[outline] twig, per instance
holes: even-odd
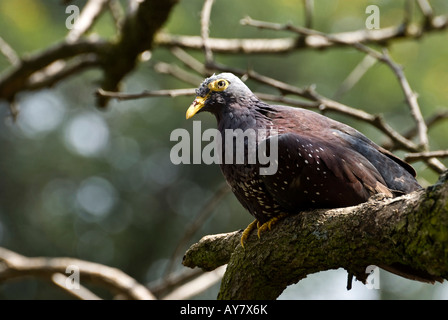
[[[342,83],[337,90],[333,96],[333,99],[336,100],[340,99],[343,95],[355,86],[369,69],[378,61],[367,54],[356,67],[352,71]]]
[[[432,19],[433,19],[434,15],[433,9],[427,0],[417,0],[417,3],[421,11],[425,18],[425,26],[430,27]]]
[[[10,115],[13,122],[16,122],[18,114],[19,114],[19,109],[18,105],[16,101],[11,101],[8,106],[10,111]]]
[[[196,86],[200,83],[202,82],[202,78],[200,77],[187,72],[176,65],[174,64],[170,64],[163,62],[159,62],[154,65],[154,70],[159,73],[166,74],[168,74],[189,84]]]
[[[321,111],[332,111],[336,113],[342,114],[353,118],[359,120],[372,124],[376,121],[376,116],[368,113],[362,110],[353,108],[336,102],[331,100],[321,100],[325,98],[316,96],[317,100],[309,101],[303,101],[288,97],[270,94],[262,93],[257,92],[256,94],[260,99],[275,102],[279,102],[294,106],[310,109],[318,109]],[[314,91],[313,95],[318,95]]]
[[[209,28],[211,11],[213,4],[214,0],[205,0],[204,3],[201,13],[201,36],[203,44],[204,53],[205,55],[206,67],[208,66],[207,65],[213,62],[213,53],[211,47],[210,49],[209,40]]]
[[[26,90],[35,90],[52,86],[58,82],[71,76],[79,73],[84,70],[95,66],[99,67],[100,62],[95,54],[89,54],[77,57],[72,60],[74,61],[67,62],[64,60],[58,60],[48,66],[42,70],[35,73],[30,76],[28,80],[23,89]]]
[[[20,62],[20,58],[19,57],[12,47],[1,37],[0,38],[0,51],[7,59],[10,63],[12,65],[16,65]]]
[[[79,284],[77,289],[69,289],[66,284],[68,277],[60,273],[54,273],[51,278],[52,282],[58,286],[61,289],[65,291],[76,298],[80,299],[81,300],[102,300],[102,299],[92,292],[86,288],[86,287]]]
[[[304,4],[305,20],[305,27],[308,28],[312,28],[313,22],[314,1],[315,0],[303,0]]]
[[[441,121],[448,119],[448,110],[441,110],[437,112],[436,112],[431,116],[424,120],[429,131],[434,125],[435,125]],[[414,127],[405,132],[403,135],[406,139],[412,139],[417,133],[417,128],[415,125]],[[383,147],[391,151],[395,150],[397,148],[394,144],[392,140],[383,144]]]
[[[165,300],[183,300],[188,299],[202,292],[214,284],[221,280],[225,272],[226,266],[222,266],[212,271],[205,273],[193,280],[187,283],[173,291],[169,294],[162,298]]]
[[[205,272],[200,269],[190,269],[182,268],[174,272],[152,282],[146,285],[150,290],[157,298],[161,299],[168,294],[179,287],[190,281],[195,279],[200,276]]]
[[[284,53],[294,51],[297,47],[296,38],[254,39],[217,38],[208,38],[208,45],[213,52],[236,54],[235,53],[253,54],[256,53]],[[188,49],[203,50],[203,39],[199,36],[183,36],[164,33],[159,33],[154,40],[156,44],[161,47],[178,47]]]
[[[412,20],[413,8],[414,0],[405,0],[404,3],[404,8],[403,27],[406,28],[407,28]]]
[[[179,47],[174,47],[172,48],[171,49],[171,53],[178,59],[188,67],[194,71],[201,75],[203,75],[207,74],[207,71],[203,63],[199,61],[189,54],[186,51]]]
[[[98,89],[96,93],[97,95],[110,98],[114,98],[120,100],[128,100],[144,98],[151,97],[169,97],[186,96],[190,96],[195,95],[196,89],[192,88],[193,89],[182,89],[160,90],[146,90],[140,93],[131,94],[127,93],[114,92],[106,91],[102,89]]]
[[[117,0],[109,0],[108,3],[109,10],[115,22],[115,25],[118,32],[120,32],[123,24],[124,16],[124,11],[119,1]]]
[[[419,140],[420,146],[425,151],[428,147],[429,143],[427,133],[427,127],[423,117],[419,106],[417,100],[417,96],[410,86],[403,72],[403,68],[394,62],[391,58],[386,49],[384,49],[383,54],[381,61],[385,62],[393,71],[397,77],[404,93],[406,98],[407,103],[410,108],[411,114],[415,121],[416,122]]]
[[[405,161],[413,162],[416,161],[433,158],[443,158],[448,157],[448,150],[440,150],[436,151],[428,151],[416,153],[409,153],[405,155]]]
[[[167,276],[171,273],[177,257],[178,257],[180,252],[182,252],[184,248],[187,243],[191,238],[211,215],[214,211],[218,203],[230,192],[230,188],[228,187],[227,183],[223,183],[214,194],[204,205],[190,224],[186,229],[181,239],[179,240],[177,245],[171,256],[171,258],[165,271],[165,276]]]
[[[9,250],[0,247],[0,282],[18,278],[31,276],[49,279],[56,273],[60,273],[65,274],[68,266],[77,266],[79,269],[81,281],[90,281],[103,286],[130,299],[147,300],[155,299],[154,295],[145,287],[129,276],[118,269],[96,263],[70,258],[48,258],[44,257],[30,258],[21,255]]]

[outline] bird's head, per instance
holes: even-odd
[[[196,98],[188,109],[186,114],[186,118],[189,119],[199,112],[206,111],[217,114],[225,108],[229,107],[232,101],[240,100],[253,95],[250,89],[237,77],[231,73],[220,73],[222,74],[214,75],[204,80],[200,86],[196,91]]]

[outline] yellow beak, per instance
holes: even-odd
[[[203,97],[198,96],[193,102],[188,109],[186,113],[186,119],[190,119],[192,117],[203,107],[205,102],[208,97],[209,96]]]

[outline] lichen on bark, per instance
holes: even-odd
[[[376,265],[401,275],[419,280],[431,279],[440,281],[448,277],[448,171],[440,177],[438,183],[424,190],[392,199],[377,199],[352,207],[327,210],[312,210],[289,216],[277,223],[272,230],[262,234],[259,240],[255,231],[248,237],[244,249],[239,243],[242,231],[205,237],[189,249],[184,258],[184,265],[210,270],[227,263],[227,269],[222,281],[218,299],[275,299],[289,285],[298,282],[309,274],[330,269],[344,268],[359,280],[366,281],[366,266]]]

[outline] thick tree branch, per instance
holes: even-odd
[[[30,77],[35,73],[44,69],[54,63],[61,60],[67,60],[80,55],[90,54],[101,55],[109,50],[110,46],[107,42],[93,38],[85,38],[73,43],[69,43],[65,42],[57,44],[40,52],[29,55],[21,58],[20,62],[7,71],[0,75],[0,99],[5,99],[9,101],[13,101],[16,94],[21,91],[28,90],[28,85]]]
[[[167,0],[165,1],[151,0],[140,2],[136,2],[136,8],[130,11],[124,21],[118,41],[113,46],[113,47],[104,58],[104,77],[101,86],[104,90],[111,91],[118,91],[119,85],[125,76],[131,72],[135,67],[139,56],[142,52],[152,49],[154,36],[166,21],[172,9],[178,0]],[[97,104],[101,107],[105,107],[109,101],[109,97],[98,96]]]
[[[73,30],[69,33],[64,41],[42,51],[23,57],[9,70],[0,75],[0,99],[4,99],[10,102],[14,101],[16,94],[22,91],[40,88],[46,85],[50,86],[68,76],[88,67],[100,67],[104,74],[101,86],[104,90],[117,91],[120,83],[134,68],[141,53],[152,48],[154,36],[166,21],[170,12],[178,0],[170,0],[164,1],[150,0],[135,2],[136,6],[124,18],[122,27],[113,41],[101,40],[93,37],[85,38],[80,37],[93,25],[98,15],[105,9],[106,1],[100,1],[89,1],[84,8]],[[43,77],[37,85],[30,80],[35,73],[45,75],[47,68],[56,63],[67,63],[74,57],[78,58],[76,65],[83,67],[70,68],[55,76],[49,75],[48,79]],[[98,105],[102,107],[106,106],[109,100],[108,96],[98,96]],[[2,52],[6,51],[4,43]]]
[[[199,267],[205,270],[211,270],[228,262],[218,299],[275,299],[288,285],[298,282],[309,274],[330,269],[344,268],[362,281],[367,277],[365,270],[367,266],[372,265],[389,268],[396,266],[407,267],[430,275],[438,279],[448,279],[448,172],[445,172],[437,184],[419,192],[392,199],[370,201],[354,207],[326,210],[313,210],[290,216],[276,224],[271,231],[264,232],[259,240],[255,232],[250,235],[243,250],[239,242],[242,231],[205,237],[187,251],[183,263],[189,267]]]

